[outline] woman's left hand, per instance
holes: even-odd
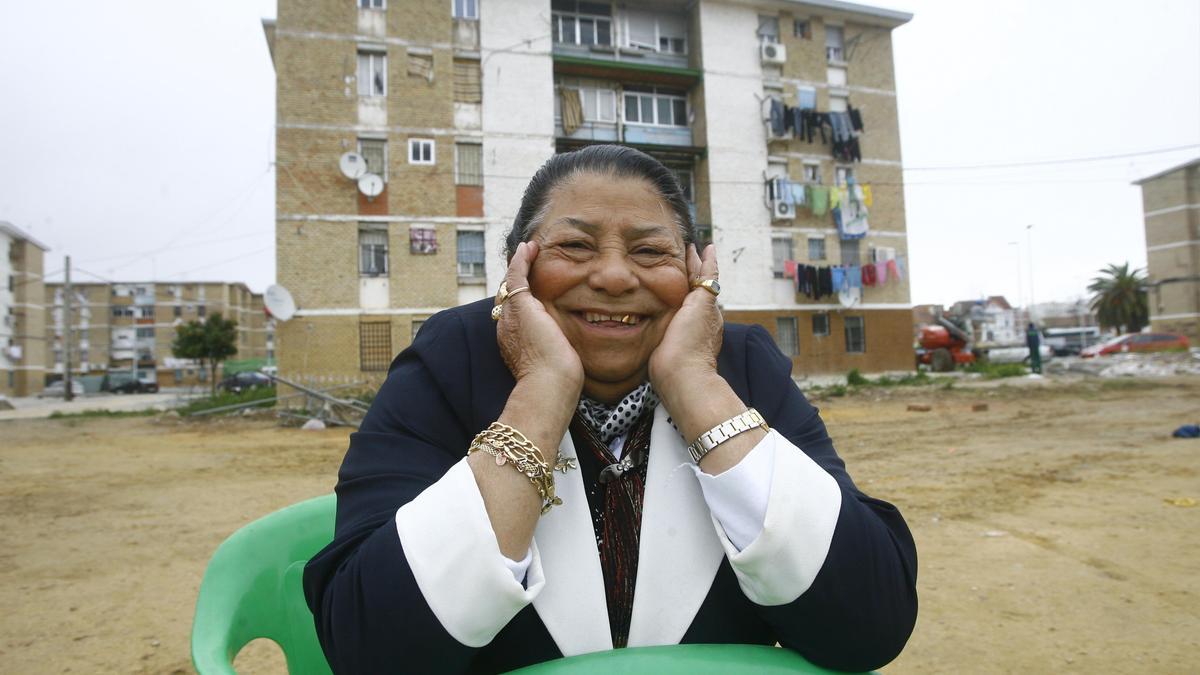
[[[656,392],[669,401],[677,391],[702,384],[716,375],[717,356],[721,349],[723,337],[723,319],[714,294],[703,287],[692,288],[671,320],[660,343],[651,356],[648,367],[650,380]],[[687,246],[686,261],[688,282],[718,279],[718,272],[715,248],[711,244],[706,246],[701,257],[692,243]]]

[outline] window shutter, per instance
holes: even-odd
[[[481,75],[479,62],[471,60],[454,60],[454,101],[462,103],[481,103]]]

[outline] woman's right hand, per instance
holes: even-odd
[[[555,321],[546,311],[542,303],[529,292],[522,292],[510,297],[504,304],[497,328],[497,339],[502,357],[518,383],[532,377],[536,381],[562,389],[561,395],[573,405],[582,390],[584,375],[581,360]],[[507,289],[511,291],[529,286],[529,272],[540,251],[536,242],[521,242],[515,251],[505,277]]]

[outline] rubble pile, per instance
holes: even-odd
[[[1046,372],[1055,374],[1074,373],[1107,378],[1134,377],[1166,377],[1178,375],[1200,375],[1200,350],[1190,352],[1128,353],[1085,359],[1077,357],[1065,357],[1055,358],[1046,365]]]

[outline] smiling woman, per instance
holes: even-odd
[[[707,642],[783,645],[820,665],[849,671],[879,667],[899,654],[916,620],[916,551],[907,527],[894,506],[861,494],[844,469],[817,413],[790,379],[790,364],[763,329],[722,322],[715,249],[696,250],[688,208],[673,173],[644,153],[618,146],[594,146],[554,157],[532,178],[507,241],[508,271],[496,300],[455,308],[429,319],[412,346],[400,355],[349,449],[339,475],[336,538],[305,569],[305,589],[326,655],[336,672],[427,671],[496,672],[573,654],[631,646]]]

